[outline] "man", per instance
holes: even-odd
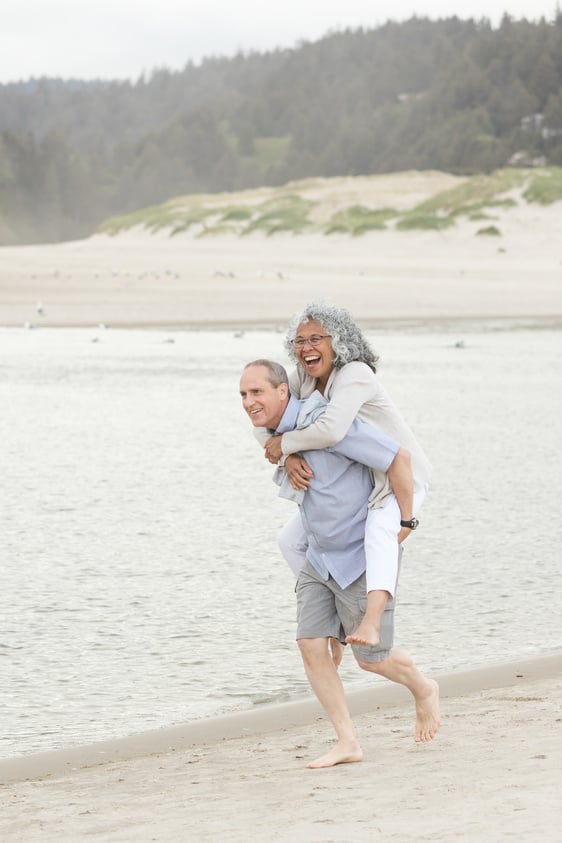
[[[343,687],[328,647],[329,638],[344,639],[356,626],[366,608],[365,559],[363,540],[368,498],[372,487],[369,466],[387,472],[397,458],[404,462],[399,445],[374,427],[356,420],[343,440],[330,448],[307,452],[303,455],[314,473],[314,478],[299,505],[308,540],[307,562],[299,574],[296,588],[298,611],[297,638],[309,684],[334,726],[338,742],[329,752],[308,764],[310,768],[330,767],[338,764],[361,761],[363,756],[345,699]],[[246,365],[240,380],[240,392],[244,408],[253,424],[277,433],[314,421],[324,399],[318,392],[302,403],[290,395],[287,374],[281,365],[265,360],[258,360]],[[361,669],[384,676],[407,687],[414,696],[416,712],[415,740],[420,743],[433,739],[439,727],[439,696],[437,683],[421,674],[408,654],[392,648],[394,600],[388,602],[381,627],[380,643],[375,647],[351,644],[354,655]]]

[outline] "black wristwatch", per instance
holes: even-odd
[[[408,528],[414,531],[419,525],[419,520],[415,517],[409,520],[401,520],[400,523],[401,527]]]

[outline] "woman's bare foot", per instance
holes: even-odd
[[[345,638],[346,642],[352,644],[358,644],[368,646],[376,646],[380,643],[379,628],[365,616],[356,631]]]
[[[311,769],[318,769],[332,767],[344,763],[351,763],[363,761],[363,753],[358,743],[354,742],[349,744],[345,744],[338,742],[336,746],[326,754],[308,763],[307,767]]]
[[[426,693],[416,698],[416,715],[415,738],[415,742],[426,742],[432,740],[438,732],[440,724],[439,695],[439,687],[436,681],[432,679],[427,679],[428,687]]]

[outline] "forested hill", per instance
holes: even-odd
[[[176,72],[160,69],[134,83],[37,80],[0,86],[0,244],[63,239],[90,234],[103,219],[186,193],[227,191],[313,176],[358,175],[417,169],[434,169],[463,174],[489,171],[505,165],[519,151],[550,164],[562,165],[562,12],[551,22],[530,23],[505,17],[497,29],[487,21],[448,19],[435,21],[419,18],[374,29],[339,32],[293,49],[209,59]]]

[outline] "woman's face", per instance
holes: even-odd
[[[316,321],[309,321],[299,325],[296,333],[294,346],[297,359],[307,374],[319,381],[320,385],[325,385],[333,368],[334,353],[331,346],[331,340],[321,324]]]

